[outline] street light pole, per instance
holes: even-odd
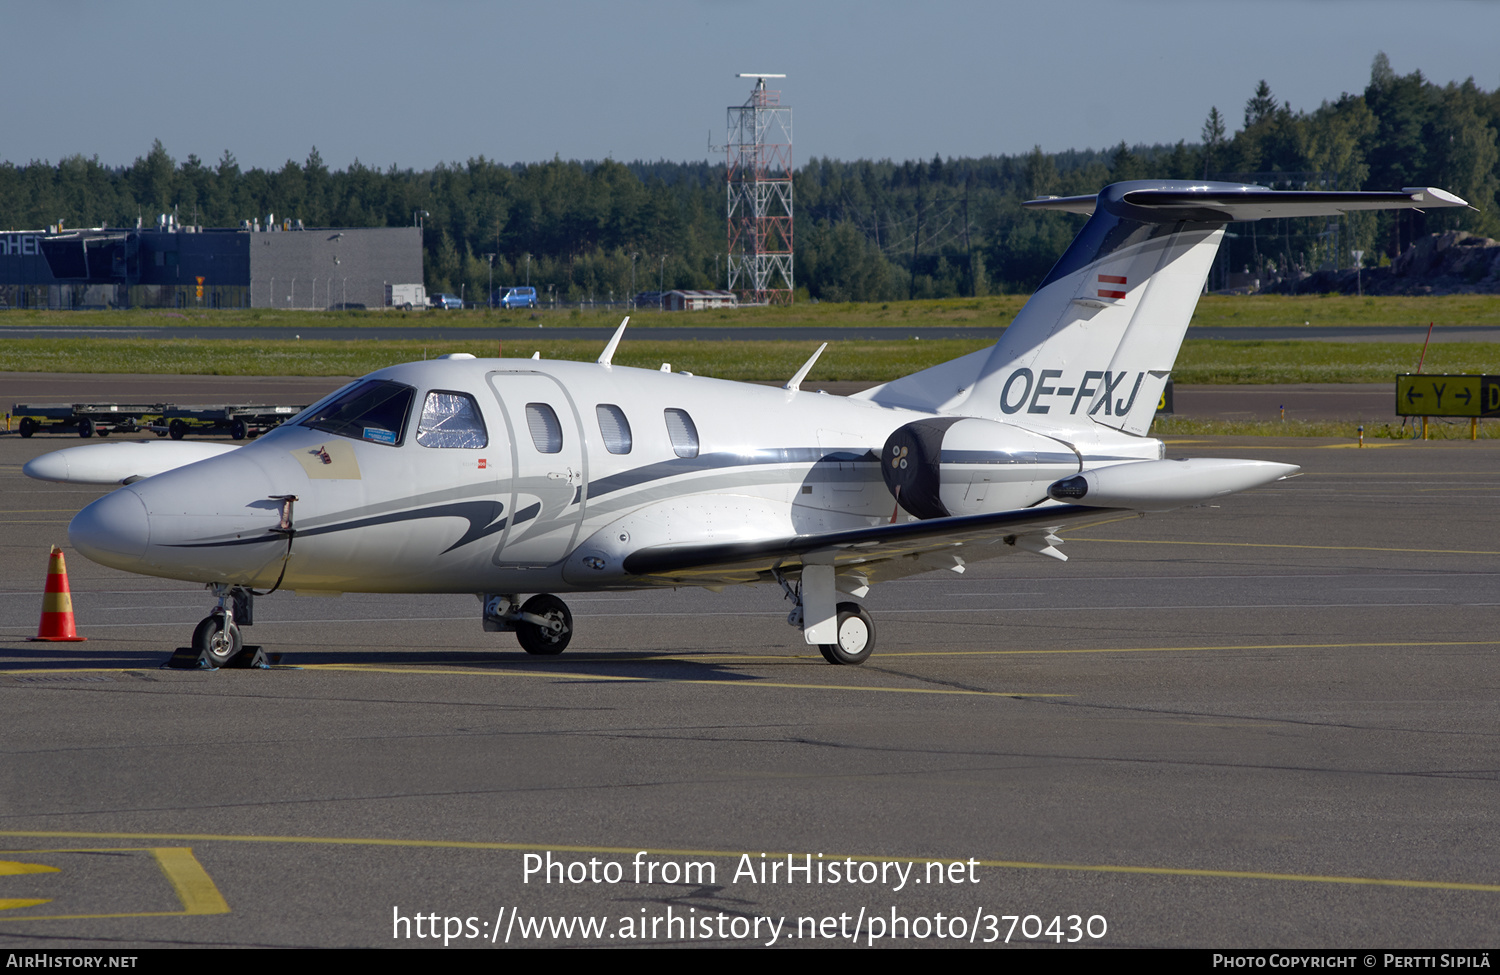
[[[496,254],[494,253],[485,253],[489,266],[489,289],[487,297],[488,307],[493,308],[494,301],[493,290],[493,264]]]

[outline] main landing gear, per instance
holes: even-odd
[[[493,632],[514,631],[522,649],[531,654],[548,656],[562,653],[567,648],[573,633],[571,612],[562,600],[552,594],[537,594],[521,604],[517,594],[489,594],[484,597],[484,630]]]
[[[871,618],[861,605],[852,601],[836,602],[841,581],[860,594],[867,588],[861,578],[838,579],[833,565],[804,565],[799,582],[794,586],[778,571],[772,573],[786,594],[796,604],[786,621],[801,630],[806,643],[817,646],[824,659],[834,665],[857,665],[867,660],[875,647],[875,628]]]
[[[875,646],[875,625],[866,610],[856,601],[835,601],[841,586],[852,595],[863,595],[867,584],[858,574],[836,577],[833,566],[804,566],[795,586],[779,572],[772,573],[796,606],[788,616],[788,623],[800,629],[807,644],[815,645],[826,661],[838,665],[857,665],[869,658]],[[521,648],[529,654],[547,656],[560,654],[567,648],[573,633],[572,615],[564,602],[552,594],[538,594],[522,603],[518,594],[484,594],[483,600],[483,628],[489,632],[515,632]]]

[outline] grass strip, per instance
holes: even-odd
[[[463,341],[449,337],[441,340],[361,341],[304,339],[300,341],[99,339],[14,339],[0,345],[0,372],[58,372],[228,375],[241,376],[356,376],[398,363],[460,352],[494,358],[499,344],[493,340]],[[689,341],[624,342],[614,357],[614,364],[656,369],[666,361],[675,370],[740,381],[788,379],[818,346],[816,342],[762,341]],[[959,356],[988,344],[981,340],[909,340],[893,342],[853,341],[831,343],[806,385],[812,389],[819,380],[885,381]],[[538,350],[544,358],[592,361],[601,353],[602,343],[588,340],[505,342],[506,358],[528,358]]]
[[[444,339],[385,341],[318,340],[164,340],[127,338],[11,339],[0,345],[0,371],[268,376],[356,376],[397,363],[461,351],[492,358],[500,345],[493,340],[465,341],[450,337]],[[1181,384],[1379,383],[1415,369],[1421,345],[1410,343],[1187,340],[1172,375]],[[667,361],[676,370],[725,379],[771,381],[788,379],[819,344],[812,341],[630,341],[628,335],[614,359],[617,364],[655,369]],[[906,340],[892,341],[847,340],[831,342],[807,381],[811,389],[819,381],[888,381],[987,346],[985,340]],[[1443,343],[1428,347],[1424,373],[1500,374],[1500,343]],[[528,357],[538,350],[546,359],[594,360],[603,346],[594,340],[507,341],[502,348],[506,357]]]
[[[280,309],[173,310],[151,309],[54,311],[13,309],[0,314],[0,324],[21,327],[157,327],[175,325],[240,327],[260,325],[308,328],[386,325],[441,328],[552,325],[613,328],[626,313],[637,327],[911,327],[1006,326],[1027,300],[1027,295],[994,295],[985,297],[861,303],[800,302],[795,305],[677,313],[648,309],[575,309],[427,311],[311,311]],[[1428,324],[1500,327],[1500,295],[1469,294],[1440,296],[1203,296],[1197,303],[1192,326],[1272,327],[1405,325],[1422,326]]]

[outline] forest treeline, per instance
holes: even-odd
[[[1419,72],[1398,76],[1380,53],[1363,93],[1343,95],[1310,111],[1295,111],[1262,80],[1236,120],[1212,106],[1195,141],[1091,150],[899,162],[810,159],[795,172],[795,273],[798,295],[836,301],[943,297],[1029,290],[1037,284],[1075,234],[1081,217],[1024,210],[1020,203],[1038,195],[1090,194],[1106,183],[1134,178],[1233,179],[1284,188],[1359,190],[1431,185],[1454,191],[1479,209],[1399,214],[1357,214],[1338,220],[1270,220],[1234,226],[1216,269],[1218,287],[1232,270],[1274,277],[1292,270],[1351,266],[1351,251],[1362,251],[1367,266],[1386,262],[1420,235],[1454,228],[1500,237],[1500,91],[1485,91],[1472,82],[1435,86]],[[427,288],[482,297],[492,274],[496,286],[528,282],[561,300],[624,298],[634,290],[722,287],[725,279],[725,168],[712,163],[554,161],[507,166],[481,157],[428,170],[371,168],[359,162],[332,172],[314,147],[304,162],[289,161],[278,170],[241,169],[231,151],[212,164],[192,155],[179,163],[159,141],[131,166],[115,167],[78,155],[54,163],[0,164],[0,228],[154,225],[158,214],[175,212],[180,223],[228,227],[272,214],[314,226],[397,226],[423,222]]]

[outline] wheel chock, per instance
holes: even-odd
[[[269,669],[280,662],[282,654],[267,654],[261,645],[246,645],[223,665],[228,669]],[[220,669],[208,662],[203,652],[197,651],[189,647],[178,647],[166,663],[162,664],[161,669],[212,670]]]
[[[161,665],[161,669],[210,670],[210,671],[219,669],[206,660],[203,653],[190,647],[177,647],[168,661]]]
[[[267,655],[261,645],[244,645],[224,666],[230,669],[269,669],[273,663],[279,662],[280,654]]]

